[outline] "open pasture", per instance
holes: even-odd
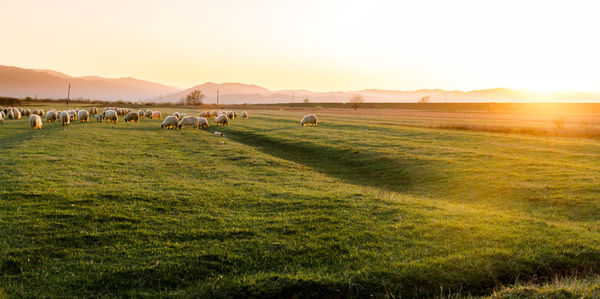
[[[139,123],[73,123],[66,127],[45,121],[43,130],[31,131],[25,119],[5,121],[0,130],[0,294],[25,297],[64,296],[292,297],[297,296],[399,297],[463,295],[490,296],[514,283],[548,284],[539,290],[548,291],[556,277],[594,276],[600,266],[600,178],[600,138],[562,137],[558,134],[509,134],[479,130],[451,130],[446,124],[507,125],[552,129],[552,115],[533,120],[524,117],[465,113],[447,113],[370,110],[325,109],[321,110],[249,110],[249,120],[236,119],[227,127],[212,126],[206,129],[160,130],[161,120],[142,119]],[[310,111],[319,115],[319,127],[301,127],[298,120]],[[196,109],[155,108],[167,115],[175,111],[197,115]],[[594,115],[577,115],[578,119],[594,120]],[[587,288],[584,293],[593,297],[595,289]],[[225,137],[215,137],[214,131],[224,132]]]

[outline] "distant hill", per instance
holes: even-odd
[[[355,94],[362,94],[366,102],[415,102],[424,96],[430,97],[431,102],[524,102],[533,101],[556,102],[600,102],[600,93],[589,93],[572,91],[556,93],[533,93],[528,91],[503,88],[486,89],[469,91],[450,91],[439,89],[424,89],[412,91],[369,89],[350,91],[315,92],[307,90],[270,90],[256,85],[237,83],[207,83],[199,84],[187,89],[183,89],[152,82],[130,78],[122,78],[114,79],[95,76],[74,77],[52,70],[43,70],[25,69],[7,66],[0,66],[0,96],[16,97],[65,98],[68,84],[71,84],[71,98],[77,98],[105,100],[149,101],[162,102],[177,102],[194,90],[200,90],[205,95],[204,102],[212,104],[216,102],[217,89],[219,93],[219,103],[224,104],[241,104],[302,102],[305,98],[312,102],[346,102]]]
[[[48,70],[42,70],[26,69],[8,66],[0,66],[0,95],[4,96],[13,97],[62,98],[66,98],[67,94],[68,85],[71,84],[71,99],[79,98],[103,100],[116,100],[143,101],[164,94],[171,94],[182,89],[157,83],[131,78],[123,78],[113,79],[94,76],[78,77],[72,77],[59,72]]]

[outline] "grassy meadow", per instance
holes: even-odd
[[[597,114],[570,114],[562,131],[551,123],[557,116],[508,113],[410,111],[387,109],[283,109],[249,110],[249,120],[234,119],[229,126],[200,129],[160,130],[161,120],[142,119],[139,123],[73,123],[67,127],[45,122],[42,130],[32,132],[26,119],[5,121],[0,130],[0,297],[274,297],[453,297],[474,296],[510,298],[545,297],[600,297],[598,270],[600,266],[600,139],[593,134],[575,134],[582,128],[595,133]],[[300,127],[301,115],[314,112],[319,116],[319,127]],[[166,114],[177,111],[196,115],[197,109],[156,108]],[[491,130],[499,127],[536,129],[529,130]],[[215,137],[214,131],[224,132],[225,137]]]

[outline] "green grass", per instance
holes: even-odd
[[[30,131],[25,120],[4,122],[0,131],[0,296],[35,297],[173,296],[178,297],[358,297],[468,296],[491,296],[515,291],[510,286],[522,280],[536,285],[537,292],[558,276],[596,273],[600,263],[600,204],[597,200],[600,145],[598,140],[450,130],[430,127],[424,119],[416,127],[410,118],[355,117],[351,114],[322,113],[319,128],[299,126],[302,111],[250,111],[250,120],[233,120],[228,128],[160,130],[160,121],[143,119],[140,123],[73,123],[68,127],[46,122],[42,131]],[[213,131],[225,132],[225,138],[214,137]]]

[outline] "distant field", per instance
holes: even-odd
[[[250,120],[233,120],[230,126],[204,129],[160,130],[161,121],[144,119],[139,123],[73,123],[64,129],[59,123],[45,123],[42,131],[31,131],[26,120],[6,121],[0,128],[0,294],[29,297],[175,296],[180,297],[352,297],[515,296],[534,297],[559,295],[600,297],[597,274],[600,266],[600,137],[564,132],[596,132],[600,114],[539,114],[368,109],[357,110],[297,107],[293,109],[250,110]],[[318,113],[319,127],[301,127],[298,120],[308,112]],[[165,115],[174,111],[197,114],[197,109],[159,108]],[[567,117],[564,129],[558,130],[552,121],[561,116]],[[499,127],[535,129],[531,130],[492,130]],[[213,131],[224,132],[225,138],[214,137]]]

